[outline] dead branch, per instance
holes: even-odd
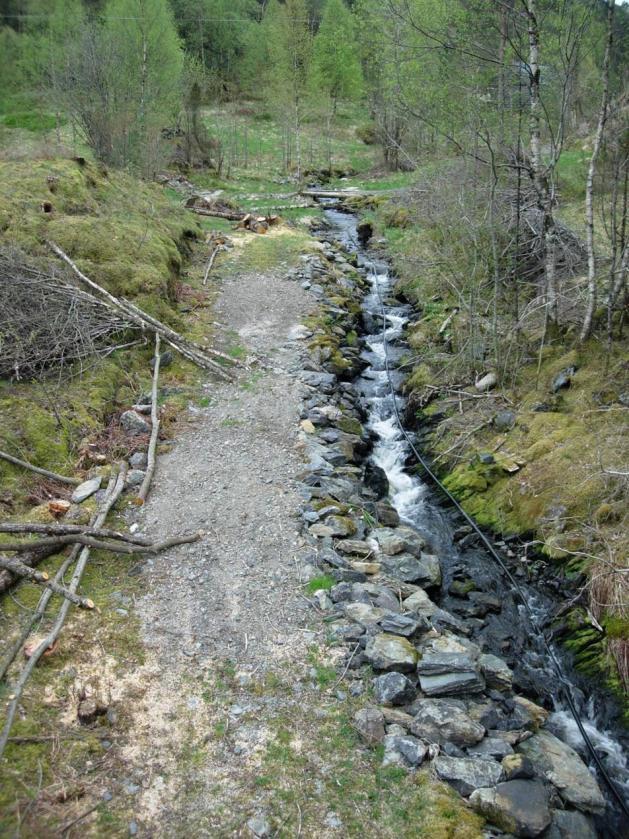
[[[223,246],[220,244],[216,244],[212,251],[208,261],[204,275],[202,284],[206,287],[209,274],[211,270],[216,257],[216,256]]]
[[[458,438],[453,445],[436,457],[433,462],[436,463],[444,458],[453,451],[460,446],[470,437],[490,424],[490,421],[484,421],[479,424]]]
[[[74,486],[78,485],[82,482],[78,479],[60,475],[56,473],[43,469],[13,456],[3,451],[0,451],[0,458],[20,467],[24,468],[33,472],[54,480],[58,482]]]
[[[4,551],[19,552],[34,548],[53,547],[59,549],[68,544],[79,544],[100,550],[123,554],[139,554],[143,553],[156,554],[177,545],[198,541],[201,537],[201,532],[170,538],[161,542],[139,545],[116,541],[106,541],[82,534],[68,534],[44,538],[36,541],[22,542],[13,542],[1,543],[0,546]]]
[[[54,536],[72,535],[77,534],[117,540],[143,546],[149,546],[154,543],[150,538],[123,533],[116,530],[79,525],[27,523],[0,523],[0,533],[24,534],[39,533]]]
[[[55,624],[48,635],[42,641],[33,652],[24,667],[12,691],[12,698],[8,705],[5,724],[0,735],[0,758],[4,752],[24,687],[36,665],[46,650],[54,644],[58,637],[64,624],[70,605],[70,601],[65,599],[61,605]],[[126,464],[123,463],[117,475],[111,479],[108,488],[108,494],[102,504],[93,526],[99,527],[103,524],[109,511],[123,492],[127,469]],[[89,557],[90,551],[89,547],[84,547],[79,554],[75,570],[68,588],[70,592],[75,593],[79,585]],[[53,592],[48,589],[42,597],[35,613],[31,619],[27,634],[35,623],[44,613],[47,604]],[[55,577],[55,583],[59,575],[59,571]],[[2,676],[6,671],[6,664]]]
[[[47,572],[40,572],[26,565],[16,558],[11,558],[0,555],[0,567],[8,571],[12,574],[43,585],[54,593],[61,595],[73,603],[83,608],[90,609],[94,609],[94,603],[91,599],[80,597],[54,581],[51,581]]]
[[[223,379],[232,380],[232,374],[214,360],[211,356],[221,358],[233,365],[237,363],[234,359],[215,350],[203,348],[182,336],[126,299],[117,298],[97,283],[86,276],[60,247],[50,240],[47,245],[64,261],[70,266],[78,278],[91,289],[96,292],[115,310],[120,312],[144,329],[156,333],[185,357],[200,367],[212,370]]]
[[[154,367],[152,383],[151,410],[152,428],[147,457],[147,467],[138,495],[142,502],[146,500],[155,470],[156,460],[156,449],[159,433],[160,423],[157,400],[158,396],[158,380],[160,364],[160,337],[156,332],[155,339]]]
[[[46,546],[41,548],[27,551],[23,553],[20,559],[23,564],[29,567],[33,567],[51,555],[57,553],[58,548],[54,546]],[[16,577],[8,571],[4,569],[0,571],[0,594],[9,589],[16,581]]]

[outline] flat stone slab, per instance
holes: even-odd
[[[72,494],[71,499],[72,502],[78,504],[86,500],[99,490],[102,482],[102,476],[97,476],[82,483],[76,487]]]
[[[503,771],[501,765],[495,761],[476,758],[457,758],[441,755],[434,760],[434,767],[440,779],[445,780],[464,796],[468,796],[479,788],[493,786],[501,780]]]
[[[452,701],[443,699],[424,699],[419,701],[419,708],[410,726],[411,733],[430,743],[444,744],[449,742],[461,747],[474,745],[483,739],[485,732],[485,728],[470,717],[458,704]]]
[[[427,651],[423,654],[418,666],[418,673],[423,674],[432,675],[450,673],[462,673],[474,670],[474,663],[470,657],[464,653],[452,652]]]
[[[484,690],[485,686],[484,681],[475,670],[470,671],[446,673],[435,675],[420,674],[420,685],[423,692],[428,696],[451,696],[472,693],[478,693]]]
[[[429,628],[424,621],[414,619],[406,615],[390,613],[382,618],[378,623],[384,632],[409,638],[421,630],[426,630]]]

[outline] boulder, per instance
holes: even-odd
[[[506,432],[510,430],[515,426],[516,420],[516,414],[510,410],[501,410],[493,417],[493,424],[496,430],[500,432]]]
[[[500,690],[510,690],[512,686],[513,673],[504,660],[492,654],[482,654],[479,658],[479,665],[488,687]]]
[[[552,820],[550,828],[544,835],[544,839],[596,839],[597,833],[590,819],[580,812],[569,810],[555,810],[551,812]]]
[[[329,394],[333,392],[337,380],[335,375],[330,373],[320,373],[312,371],[303,371],[300,375],[300,379],[306,384],[322,393]]]
[[[342,539],[337,542],[335,546],[338,551],[344,554],[366,557],[372,555],[374,551],[371,545],[365,541],[353,539]]]
[[[548,792],[543,782],[528,780],[515,780],[497,784],[496,788],[480,788],[473,792],[470,798],[470,802],[474,810],[479,813],[502,830],[517,837],[537,837],[547,828],[551,821]]]
[[[370,746],[375,746],[382,742],[385,736],[384,719],[382,712],[375,708],[368,707],[358,711],[354,717],[354,725],[364,743]]]
[[[374,530],[371,535],[376,541],[381,553],[391,556],[403,552],[405,544],[402,535],[398,535],[398,528],[386,528],[382,527]]]
[[[388,495],[389,489],[389,483],[385,471],[371,461],[368,461],[365,466],[364,473],[364,483],[368,488],[374,492],[377,500],[383,499]]]
[[[78,485],[73,492],[71,498],[72,503],[79,504],[86,500],[99,490],[102,482],[102,476],[98,476],[85,481]]]
[[[419,701],[419,708],[410,726],[411,733],[430,743],[444,744],[449,742],[462,747],[474,745],[484,738],[485,728],[470,718],[466,712],[461,708],[461,704],[450,700],[438,699],[423,699]]]
[[[491,372],[476,381],[475,386],[476,390],[480,392],[484,392],[489,390],[493,388],[497,383],[497,377],[495,373]]]
[[[410,672],[415,670],[418,656],[417,652],[410,642],[398,636],[382,633],[368,640],[365,650],[365,657],[376,670]]]
[[[441,584],[441,569],[439,559],[434,555],[422,554],[420,560],[410,553],[401,553],[394,556],[383,557],[381,563],[383,570],[390,576],[403,582],[412,583],[428,587],[435,587]]]
[[[148,462],[147,452],[138,451],[133,453],[129,458],[129,464],[131,468],[136,469],[146,469]]]
[[[535,774],[533,765],[528,758],[521,754],[512,753],[507,755],[501,760],[506,780],[525,779],[529,779],[534,778]]]
[[[384,632],[409,638],[420,631],[425,631],[430,628],[428,624],[425,620],[417,620],[405,615],[393,613],[389,613],[379,620],[378,624]]]
[[[399,765],[412,767],[416,767],[420,766],[424,759],[428,750],[425,744],[416,738],[411,736],[403,735],[387,735],[384,740],[385,748],[385,759],[382,765]]]
[[[554,378],[551,385],[551,389],[553,393],[557,393],[559,390],[568,388],[571,386],[572,378],[576,371],[575,366],[571,366],[559,372]]]
[[[404,674],[397,672],[391,672],[380,675],[374,680],[374,695],[379,704],[402,705],[413,701],[416,695],[416,690],[414,684]]]
[[[324,523],[326,527],[330,528],[333,536],[350,537],[356,533],[356,525],[352,519],[348,517],[335,515],[331,515],[326,518]]]
[[[426,543],[422,536],[410,527],[404,526],[393,528],[378,528],[373,531],[371,535],[377,542],[382,553],[391,556],[404,552],[417,557],[421,555],[422,550],[426,547]]]
[[[404,608],[409,611],[414,612],[427,618],[430,618],[434,612],[438,610],[437,605],[433,602],[425,591],[420,588],[403,601]]]
[[[400,518],[398,513],[390,504],[385,501],[377,501],[375,505],[375,516],[379,524],[389,527],[397,527],[400,523]]]
[[[486,737],[475,746],[467,748],[467,751],[470,756],[477,757],[490,758],[502,761],[504,757],[513,755],[513,749],[509,743],[502,738],[496,737]]]
[[[127,410],[122,413],[120,419],[120,423],[123,429],[127,434],[134,435],[148,434],[151,430],[151,426],[150,422],[137,412],[133,410]]]
[[[541,729],[533,736],[519,745],[519,751],[529,758],[538,772],[557,788],[563,800],[571,804],[578,809],[595,812],[602,812],[605,807],[605,801],[597,782],[577,753],[569,746],[547,731]]]
[[[146,473],[139,469],[132,469],[127,473],[126,482],[126,486],[129,487],[140,486],[144,479]]]
[[[366,603],[358,602],[352,602],[346,604],[344,608],[345,614],[349,619],[365,627],[376,624],[385,614],[384,610]]]
[[[461,795],[468,796],[477,789],[496,785],[502,778],[502,766],[495,761],[476,758],[466,758],[450,757],[446,755],[441,755],[434,760],[434,767],[440,779],[448,781]]]

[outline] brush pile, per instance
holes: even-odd
[[[10,378],[14,380],[29,380],[45,371],[58,371],[68,366],[80,366],[95,356],[109,354],[129,330],[139,328],[132,321],[100,300],[69,282],[56,267],[44,268],[38,266],[17,250],[0,249],[0,378]]]

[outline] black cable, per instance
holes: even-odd
[[[564,676],[560,664],[543,632],[537,623],[522,589],[490,541],[472,517],[468,514],[457,500],[442,483],[416,448],[402,421],[397,404],[397,400],[390,369],[386,331],[386,312],[380,291],[375,264],[369,260],[381,311],[382,321],[382,329],[385,369],[392,397],[394,413],[400,430],[418,461],[435,484],[445,495],[480,537],[486,548],[502,569],[520,598],[527,614],[531,628],[542,640],[561,686],[561,690],[586,746],[592,757],[602,777],[625,815],[629,816],[629,808],[607,771],[581,721],[571,693],[571,684]]]

